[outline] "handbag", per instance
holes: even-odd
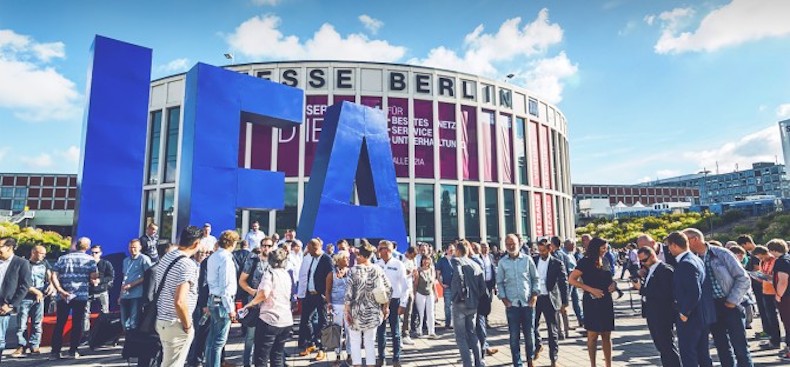
[[[375,300],[378,304],[383,305],[389,304],[390,300],[390,297],[384,284],[382,277],[386,275],[381,274],[377,279],[375,288],[373,290],[373,295]]]
[[[333,314],[329,313],[327,316],[327,325],[321,331],[321,343],[324,348],[329,349],[336,349],[340,347],[341,341],[341,332],[342,334],[341,326],[334,323],[333,320]]]
[[[166,277],[174,265],[183,258],[187,258],[185,255],[181,255],[172,261],[166,269],[163,275],[162,280],[152,300],[144,308],[139,323],[138,330],[143,333],[153,334],[156,333],[157,307],[158,299],[165,283]]]

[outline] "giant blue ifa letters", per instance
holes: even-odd
[[[235,228],[235,213],[238,208],[279,209],[284,206],[284,173],[238,168],[240,121],[282,128],[296,126],[304,121],[304,91],[276,83],[199,63],[187,73],[178,179],[178,219],[175,230],[208,222],[220,230]],[[82,154],[78,179],[79,190],[75,230],[76,235],[90,237],[109,254],[125,252],[128,241],[140,234],[151,65],[151,49],[97,36],[94,42],[92,67],[89,73],[89,98],[83,130]],[[345,103],[329,108],[308,187],[298,233],[304,239],[319,236],[328,241],[358,237],[388,238],[397,241],[402,248],[407,243],[383,111]],[[361,206],[347,204],[356,179]]]

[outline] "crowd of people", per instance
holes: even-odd
[[[541,238],[532,245],[512,233],[503,238],[504,249],[462,239],[447,244],[440,255],[428,243],[418,243],[399,253],[396,244],[385,239],[373,244],[364,239],[326,243],[315,237],[303,244],[290,229],[282,237],[264,235],[256,221],[242,238],[236,230],[227,230],[214,237],[208,222],[201,228],[190,226],[181,231],[178,243],[161,246],[154,223],[148,226],[144,235],[128,242],[128,257],[124,258],[119,300],[121,326],[128,332],[138,329],[147,303],[156,309],[155,329],[161,344],[161,358],[139,363],[167,366],[226,366],[224,351],[233,321],[241,321],[244,339],[243,366],[285,366],[285,343],[291,340],[295,312],[300,314],[297,340],[298,354],[316,361],[331,361],[333,365],[401,366],[402,345],[413,345],[415,338],[437,338],[436,306],[440,297],[444,300],[444,329],[453,332],[463,366],[485,366],[485,358],[500,352],[488,344],[488,319],[495,297],[504,304],[513,366],[531,366],[546,350],[552,367],[559,361],[559,341],[570,337],[574,328],[586,335],[590,366],[596,366],[599,343],[607,367],[612,363],[612,333],[615,329],[614,295],[623,295],[615,280],[618,257],[622,265],[621,280],[628,271],[632,287],[641,294],[643,315],[663,366],[712,366],[708,341],[711,334],[722,366],[753,366],[746,336],[756,305],[763,329],[757,336],[769,339],[760,348],[781,349],[780,318],[786,332],[790,326],[790,257],[786,241],[775,239],[760,247],[746,234],[725,245],[705,239],[701,231],[693,228],[671,233],[660,243],[645,233],[617,256],[605,239],[583,235],[579,249],[573,239]],[[14,256],[16,240],[2,237],[0,247],[0,350],[5,347],[4,337],[11,314],[18,318],[18,348],[10,355],[15,358],[39,353],[46,297],[55,297],[57,318],[50,360],[78,358],[92,303],[103,313],[108,313],[115,272],[111,263],[102,258],[102,248],[80,237],[74,251],[61,257],[49,267],[44,247],[33,247],[29,260]],[[61,354],[63,329],[70,315],[73,321],[69,351]],[[790,362],[790,337],[787,333],[779,358]],[[574,311],[578,325],[570,326],[568,305]],[[538,331],[545,325],[545,336]]]

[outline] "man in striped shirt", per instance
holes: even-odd
[[[199,228],[192,226],[182,229],[178,249],[163,256],[154,269],[154,274],[157,290],[160,284],[164,284],[157,303],[157,316],[156,329],[161,339],[163,352],[162,367],[180,367],[185,365],[189,345],[194,337],[194,330],[190,316],[193,312],[197,303],[198,289],[198,264],[190,258],[199,248],[202,232]],[[175,262],[166,277],[164,271]]]

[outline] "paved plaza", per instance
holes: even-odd
[[[616,330],[613,334],[613,366],[660,366],[660,360],[649,336],[644,320],[639,316],[637,295],[626,292],[625,296],[616,302]],[[436,339],[415,339],[416,345],[404,346],[402,360],[405,366],[460,366],[459,355],[452,332],[438,326],[437,331],[440,337]],[[46,361],[45,355],[17,360],[7,357],[3,359],[3,365],[19,367],[26,366],[60,366],[64,365],[114,367],[127,366],[127,362],[121,358],[121,346],[104,348],[83,356],[80,360],[52,362]],[[508,344],[508,333],[502,303],[495,300],[490,321],[489,342],[493,348],[499,349],[499,353],[486,359],[487,366],[511,366],[511,356]],[[559,342],[560,346],[559,366],[589,366],[586,348],[586,338],[577,332],[571,331],[571,338]],[[786,364],[778,359],[776,350],[764,351],[759,350],[759,342],[751,339],[750,344],[756,366],[781,366]],[[243,349],[243,342],[239,336],[238,325],[234,325],[227,349],[228,360],[234,363],[238,366],[242,366],[241,354]],[[288,358],[288,366],[330,366],[328,362],[324,363],[312,362],[306,357],[296,357]],[[535,365],[539,366],[549,366],[548,354],[544,344],[544,352]],[[437,306],[438,318],[443,320],[443,307],[441,301]],[[288,352],[295,353],[295,337],[287,346]],[[602,354],[598,351],[599,366],[603,366]],[[755,329],[760,331],[759,320],[755,320]],[[575,318],[571,315],[571,326],[577,325]],[[327,353],[330,359],[336,358],[334,353]],[[621,282],[620,287],[624,289],[628,284]],[[755,333],[748,329],[747,334],[751,336]],[[632,298],[634,309],[629,305]],[[391,356],[391,347],[386,352]],[[711,349],[715,360],[715,349]],[[48,347],[41,350],[48,352]],[[546,335],[543,329],[542,335]]]

